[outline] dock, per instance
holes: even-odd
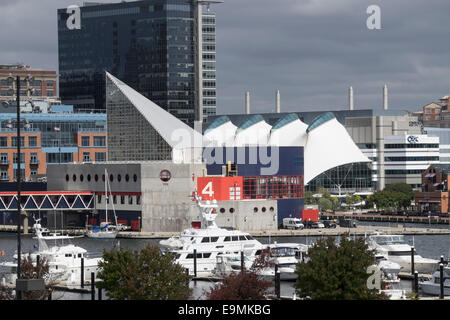
[[[363,236],[377,233],[407,235],[450,235],[450,229],[446,228],[428,228],[406,227],[402,224],[393,223],[391,226],[358,226],[354,228],[350,228],[337,226],[336,228],[307,229],[299,230],[286,230],[288,229],[253,231],[241,230],[250,234],[254,237],[292,237],[315,236],[340,236],[347,233],[353,236]],[[143,232],[123,231],[118,233],[117,239],[166,239],[174,236],[178,236],[180,232]],[[86,229],[70,229],[61,231],[64,233],[77,236],[86,234]],[[5,232],[16,233],[17,226],[4,225],[0,225],[0,232]],[[28,235],[32,237],[33,233],[30,228]]]
[[[330,219],[338,219],[341,217],[346,217],[355,219],[359,221],[379,222],[398,223],[411,223],[426,224],[430,225],[435,224],[441,224],[450,225],[450,217],[436,216],[423,216],[401,215],[376,214],[372,213],[358,212],[335,212],[333,213],[324,213],[321,217],[326,217]]]

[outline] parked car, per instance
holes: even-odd
[[[283,221],[282,227],[288,229],[297,229],[302,230],[304,227],[304,225],[302,224],[300,219],[296,218],[284,218]]]
[[[334,221],[330,220],[326,220],[322,221],[322,222],[325,228],[336,228],[337,224]]]
[[[325,228],[324,224],[320,222],[309,222],[308,224],[309,228],[315,229],[324,228]]]

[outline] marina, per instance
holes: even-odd
[[[414,244],[418,254],[426,258],[437,259],[444,255],[446,261],[449,257],[450,239],[444,228],[435,229],[433,233],[425,233],[428,225],[415,225],[415,229],[423,229],[424,233],[404,234],[405,241],[410,245]],[[120,242],[120,247],[134,249],[142,249],[148,244],[158,246],[161,239],[166,239],[170,234],[166,234],[163,238],[131,238],[109,239],[91,239],[86,237],[70,239],[71,243],[84,248],[91,254],[100,254],[104,250],[111,250]],[[317,230],[297,230],[291,235],[286,235],[292,231],[280,230],[280,235],[268,235],[255,237],[258,241],[264,244],[284,243],[288,242],[306,245],[310,245],[325,235],[323,228],[319,234]],[[92,294],[89,283],[87,280],[84,289],[77,285],[57,287],[52,299],[85,300],[91,300]],[[205,291],[212,287],[222,277],[204,276],[193,277],[190,286],[193,290],[191,299],[201,299]],[[16,240],[15,233],[3,231],[0,235],[0,242],[5,255],[0,258],[0,262],[10,261],[16,249]],[[364,230],[385,230],[390,231],[394,234],[399,234],[397,226],[393,227],[385,223],[377,223],[381,225],[359,225],[360,230],[357,234],[352,232],[350,236],[364,236]],[[398,273],[400,280],[395,286],[407,293],[412,291],[413,277],[408,269]],[[293,285],[295,281],[281,281],[280,287],[281,293],[281,299],[291,299],[295,298]],[[35,240],[29,235],[22,238],[23,252],[34,251]],[[431,279],[431,274],[419,274],[419,281],[425,281]],[[421,293],[420,299],[435,299],[436,297],[427,296]],[[339,233],[331,235],[339,238]],[[411,228],[407,224],[406,229]],[[357,228],[349,228],[354,231]],[[102,297],[106,299],[105,293]],[[329,231],[338,231],[338,229]]]

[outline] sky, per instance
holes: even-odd
[[[243,113],[245,108],[245,92],[250,91],[251,113],[272,112],[275,108],[275,91],[281,90],[281,112],[298,111],[340,110],[348,108],[348,87],[353,86],[355,109],[382,109],[382,88],[386,82],[389,92],[389,109],[417,111],[428,103],[450,94],[450,18],[450,1],[446,0],[224,0],[224,3],[210,6],[216,14],[217,56],[217,114]],[[36,68],[58,70],[57,33],[56,9],[74,5],[83,5],[81,0],[0,0],[0,64],[21,62]],[[373,15],[366,10],[372,5],[380,7],[380,19],[381,29],[368,29],[367,22]],[[99,2],[120,2],[115,0]]]

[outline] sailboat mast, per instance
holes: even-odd
[[[108,224],[108,215],[107,210],[108,200],[107,183],[107,178],[108,178],[107,174],[107,170],[105,167],[105,206],[106,220],[106,224]]]

